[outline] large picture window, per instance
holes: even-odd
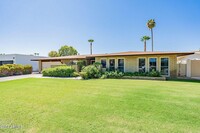
[[[146,71],[146,67],[145,58],[139,58],[138,63],[139,61],[138,65],[139,63],[138,69],[139,67],[139,72],[145,72]]]
[[[106,59],[103,59],[101,60],[102,68],[106,68]]]
[[[157,58],[149,58],[149,71],[151,72],[153,70],[157,71]]]
[[[124,72],[124,59],[118,59],[118,69],[120,72]]]
[[[115,69],[115,59],[110,59],[109,62],[109,69],[110,71],[114,71]]]
[[[164,75],[168,75],[169,73],[169,59],[167,58],[161,58],[161,74]]]

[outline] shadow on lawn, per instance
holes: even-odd
[[[179,79],[176,78],[172,79],[167,79],[167,81],[180,82],[187,82],[196,83],[200,83],[200,80],[194,79]]]

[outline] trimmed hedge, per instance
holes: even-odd
[[[58,66],[60,67],[48,68],[43,70],[42,72],[43,76],[56,77],[77,77],[78,75],[79,74],[75,72],[75,69],[69,66]]]
[[[108,72],[106,71],[101,77],[101,79],[111,78],[112,79],[118,79],[123,77],[125,75],[121,72],[117,71],[112,71]]]
[[[96,79],[98,78],[105,79],[109,78],[114,79],[119,79],[124,77],[122,76],[130,76],[128,77],[136,76],[153,77],[161,77],[161,73],[157,71],[154,70],[150,72],[140,73],[142,72],[133,72],[135,73],[129,72],[125,72],[125,73],[117,71],[109,71],[103,72],[102,69],[101,64],[97,62],[92,65],[87,66],[83,68],[80,74],[80,75],[82,78],[83,79]]]
[[[1,66],[0,67],[0,77],[9,76],[17,75],[30,74],[32,73],[32,67],[31,65],[27,65],[13,64],[5,64]]]
[[[135,73],[130,72],[126,72],[125,71],[124,76],[140,76],[153,77],[161,77],[161,73],[158,71],[153,70],[150,72],[133,72]]]

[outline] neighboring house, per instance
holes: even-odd
[[[130,51],[132,52],[123,52],[106,54],[102,54],[84,55],[78,55],[70,56],[58,57],[46,58],[34,59],[31,61],[39,61],[39,71],[41,72],[44,68],[48,68],[53,66],[56,65],[66,64],[70,64],[70,62],[80,60],[85,60],[87,65],[89,65],[95,62],[99,62],[101,63],[103,68],[109,70],[113,70],[118,69],[119,71],[126,72],[145,72],[152,71],[153,69],[161,72],[163,76],[172,77],[176,77],[177,75],[177,57],[182,56],[191,55],[189,54],[194,54],[194,52],[134,52]]]
[[[38,62],[32,62],[31,59],[35,59],[38,58],[36,59],[40,58],[44,58],[45,57],[37,56],[30,55],[16,54],[7,54],[3,55],[0,55],[0,65],[7,64],[18,64],[27,65],[31,65],[33,67],[33,71],[39,71]]]
[[[195,52],[195,53],[191,55],[178,57],[177,61],[178,67],[178,75],[184,77],[200,77],[200,51],[199,51]]]

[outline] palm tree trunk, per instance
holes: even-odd
[[[92,43],[90,43],[90,53],[92,56]]]
[[[144,52],[146,52],[146,41],[144,41]]]
[[[152,53],[154,51],[154,47],[153,40],[153,29],[151,27],[151,34],[152,46]]]

